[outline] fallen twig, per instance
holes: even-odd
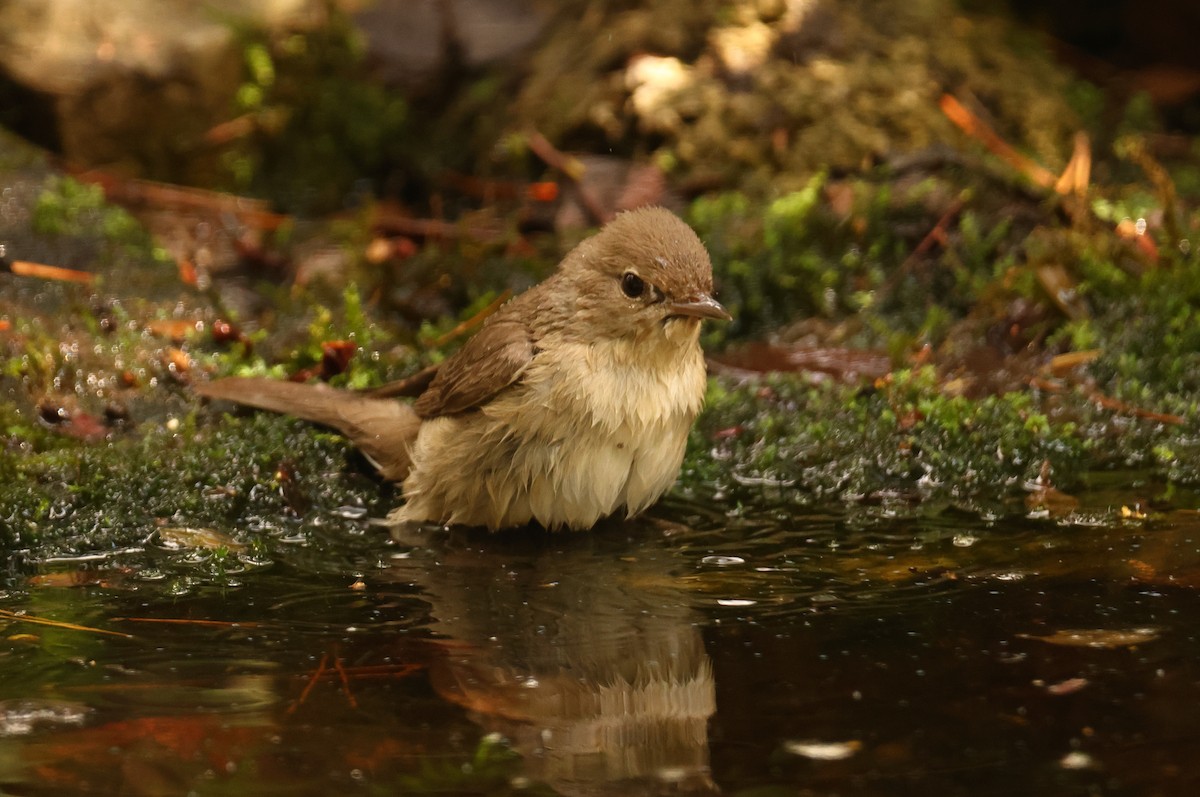
[[[1099,349],[1089,349],[1087,350],[1069,352],[1052,357],[1048,366],[1051,373],[1057,374],[1095,361],[1103,352]]]
[[[1160,413],[1140,408],[1105,395],[1095,390],[1089,395],[1089,399],[1105,409],[1131,414],[1138,417],[1171,425],[1183,425],[1187,420],[1181,416],[1172,414]]]
[[[424,219],[408,217],[392,210],[376,207],[370,225],[379,232],[416,237],[452,240],[466,238],[486,243],[495,242],[499,237],[497,231],[480,226],[449,222],[437,219]]]
[[[1186,423],[1186,418],[1178,415],[1147,410],[1127,403],[1093,390],[1089,392],[1087,396],[1088,400],[1105,409],[1171,425],[1182,425]],[[1029,385],[1034,388],[1049,393],[1061,393],[1068,387],[1061,382],[1054,381],[1041,377],[1034,377],[1029,380]]]
[[[949,240],[947,232],[950,222],[962,211],[966,203],[966,197],[959,197],[948,207],[934,225],[902,263],[887,278],[879,289],[882,294],[890,294],[900,279],[910,272],[919,258],[930,250],[936,244],[945,247]]]
[[[261,230],[275,230],[290,220],[289,216],[271,211],[267,202],[226,193],[140,179],[124,178],[101,170],[76,171],[72,174],[77,180],[101,186],[108,200],[121,205],[166,207],[185,210],[200,211],[217,215],[230,214],[242,223]]]
[[[535,130],[527,134],[526,141],[531,151],[550,167],[560,171],[573,182],[578,192],[581,203],[597,223],[602,225],[612,220],[613,215],[605,209],[582,181],[586,168],[580,160],[564,153],[555,147],[539,132]]]

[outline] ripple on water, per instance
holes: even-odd
[[[36,699],[27,699],[0,700],[0,738],[25,735],[55,727],[78,727],[83,725],[95,711],[88,706],[80,703],[62,700]]]

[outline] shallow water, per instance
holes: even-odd
[[[1191,794],[1200,783],[1200,593],[1200,520],[1193,495],[1177,495],[1150,517],[1122,517],[1120,491],[1096,489],[1068,519],[984,519],[962,512],[845,513],[726,512],[671,501],[640,522],[610,524],[590,534],[420,532],[398,541],[364,520],[356,536],[305,526],[208,580],[179,577],[211,551],[148,545],[88,560],[14,563],[0,608],[128,636],[0,618],[7,640],[0,662],[0,792],[16,795],[105,794],[614,794],[704,792],[735,794]]]

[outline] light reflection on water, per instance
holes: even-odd
[[[301,541],[280,542],[237,573],[237,589],[209,573],[178,590],[182,562],[152,549],[87,562],[43,564],[0,596],[0,608],[133,635],[131,639],[3,619],[7,647],[0,656],[0,726],[18,729],[0,736],[0,790],[14,794],[331,794],[361,790],[496,793],[545,788],[563,794],[714,792],[888,794],[918,789],[952,794],[1189,793],[1200,778],[1198,609],[1200,518],[1184,510],[1131,521],[1103,508],[1103,495],[1081,508],[1081,521],[976,518],[957,510],[862,524],[836,512],[781,519],[775,511],[736,518],[673,503],[656,520],[611,524],[591,534],[420,532],[397,543],[375,528],[350,538],[314,528]],[[487,734],[500,734],[512,755],[488,753]]]

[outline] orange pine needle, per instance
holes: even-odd
[[[1055,186],[1057,179],[1053,173],[1031,159],[1018,152],[995,132],[981,119],[951,95],[943,94],[939,103],[941,109],[948,119],[970,136],[978,140],[993,153],[1004,160],[1024,174],[1033,182],[1041,187],[1048,188]]]
[[[1183,425],[1187,420],[1181,416],[1172,414],[1160,413],[1140,408],[1098,392],[1093,392],[1088,398],[1103,408],[1118,412],[1125,412],[1138,417],[1171,425]]]
[[[9,263],[10,270],[15,274],[25,276],[57,281],[72,282],[84,284],[93,283],[94,275],[87,272],[28,261],[14,260]]]
[[[309,679],[305,687],[296,701],[288,708],[287,713],[292,714],[305,702],[319,680],[326,670],[329,654],[325,652],[320,660],[316,670]]]
[[[176,618],[123,617],[113,618],[114,622],[130,622],[206,626],[228,628],[260,628],[263,624],[255,622],[245,622]]]
[[[81,631],[130,639],[134,638],[133,635],[109,630],[91,627],[29,615],[20,614],[9,610],[0,610],[0,617],[15,621],[48,626],[63,629]]]
[[[1069,352],[1052,357],[1048,366],[1050,372],[1056,374],[1093,362],[1100,357],[1102,352],[1099,348],[1086,350]]]
[[[341,681],[346,697],[348,703],[351,708],[357,708],[357,701],[353,694],[347,673],[342,663],[340,656],[335,656],[334,661],[334,667]]]
[[[1064,196],[1073,194],[1081,197],[1085,195],[1090,182],[1090,173],[1092,161],[1092,156],[1089,138],[1085,132],[1081,131],[1075,134],[1073,154],[1062,174],[1055,183],[1055,191]]]
[[[583,181],[586,166],[582,161],[557,149],[539,132],[535,130],[526,134],[526,142],[530,150],[547,165],[565,174],[575,185],[581,203],[597,223],[604,224],[612,219],[612,214],[605,209]]]

